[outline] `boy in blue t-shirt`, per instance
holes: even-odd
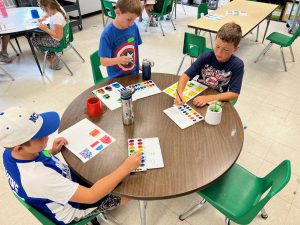
[[[140,153],[131,155],[114,171],[98,181],[89,188],[79,184],[80,180],[72,171],[55,156],[68,141],[64,138],[58,138],[54,140],[53,147],[48,151],[43,149],[46,147],[49,135],[57,130],[60,122],[59,115],[55,112],[50,112],[39,114],[27,109],[14,107],[0,113],[0,146],[6,148],[3,154],[3,161],[8,182],[13,192],[17,195],[57,224],[62,225],[68,224],[73,221],[77,221],[94,214],[98,214],[108,209],[127,203],[128,199],[110,194],[113,190],[129,173],[140,165],[141,157]]]
[[[177,105],[181,105],[185,103],[180,100],[183,99],[183,91],[188,81],[192,79],[197,75],[199,75],[198,82],[202,83],[213,89],[217,90],[220,93],[213,95],[202,95],[197,97],[193,100],[193,104],[198,107],[201,107],[214,100],[227,101],[235,100],[238,98],[241,88],[244,71],[244,66],[243,61],[234,55],[233,54],[239,47],[239,43],[242,37],[242,31],[240,25],[233,23],[227,23],[222,26],[217,33],[215,43],[214,51],[205,53],[198,57],[198,58],[185,73],[182,74],[178,82],[178,92],[181,97],[177,96],[173,102]]]
[[[117,77],[122,75],[139,74],[139,52],[138,47],[142,42],[137,25],[133,21],[142,13],[142,8],[139,0],[119,0],[116,5],[116,17],[103,31],[100,39],[99,52],[100,62],[102,66],[107,66],[107,70],[109,78]]]

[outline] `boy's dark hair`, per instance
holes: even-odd
[[[223,41],[228,43],[232,43],[236,48],[238,46],[242,37],[242,31],[240,25],[237,24],[233,22],[231,22],[223,25],[218,31],[216,37],[221,39]]]
[[[138,16],[142,13],[142,9],[141,5],[140,0],[118,0],[117,5],[116,3],[116,7],[117,9],[118,7],[122,14],[127,13],[132,13]]]

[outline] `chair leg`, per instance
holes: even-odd
[[[292,48],[292,46],[289,46],[290,52],[292,57],[292,61],[295,62],[294,56]]]
[[[213,44],[212,39],[211,32],[209,32],[211,44],[211,48],[213,49]]]
[[[162,26],[160,20],[160,16],[158,19],[158,23],[162,32],[163,36],[165,36]],[[172,20],[171,19],[171,21],[172,21]],[[174,25],[173,24],[173,26],[174,26]]]
[[[146,210],[145,212],[146,206],[146,201],[140,200],[139,201],[140,213],[141,225],[146,225]]]
[[[19,43],[17,37],[15,37],[15,41],[18,47],[20,53],[22,53]]]
[[[5,75],[9,77],[12,81],[16,81],[15,80],[4,68],[0,67],[4,72],[3,76],[4,75]]]
[[[263,219],[267,219],[268,218],[268,214],[266,212],[264,208],[262,208],[261,212],[261,216]]]
[[[287,72],[287,70],[285,60],[283,51],[283,47],[280,47],[281,55],[284,68],[285,72]]]
[[[259,58],[263,55],[265,55],[268,50],[270,49],[273,44],[271,41],[263,50],[258,56],[255,60],[254,63],[258,62]]]
[[[56,54],[62,62],[69,72],[72,77],[73,75],[73,73],[67,65],[62,59],[60,55],[58,54]]]
[[[258,38],[259,30],[259,24],[257,27],[256,42],[258,42]]]
[[[174,30],[176,30],[176,28],[171,17],[170,16],[170,20],[173,26]]]
[[[207,201],[204,199],[198,204],[197,204],[187,211],[179,216],[179,218],[182,222],[184,220],[200,209],[205,203]]]
[[[184,55],[179,66],[178,71],[177,69],[177,74],[175,75],[179,75],[179,73],[183,63],[186,56],[187,55]]]
[[[83,62],[84,64],[85,60],[84,59],[75,48],[76,47],[73,47],[70,43],[70,46],[81,59]]]
[[[104,22],[104,27],[107,25],[109,17],[107,17],[105,23]]]
[[[45,71],[46,63],[47,59],[46,61],[48,51],[46,51],[44,57],[43,63],[42,74],[45,75]]]
[[[153,15],[151,15],[146,25],[145,32],[147,32],[147,30],[150,24],[150,22],[153,18]]]
[[[10,40],[9,39],[9,43],[13,49],[17,56],[19,56],[19,54],[14,46]]]
[[[225,221],[225,225],[230,225],[230,218],[229,220],[226,216]]]
[[[185,16],[186,14],[187,16],[186,11],[184,6],[181,0],[181,5],[185,14]]]

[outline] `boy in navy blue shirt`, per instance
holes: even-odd
[[[233,54],[239,47],[239,43],[242,36],[242,31],[240,25],[233,23],[226,23],[218,30],[216,37],[214,51],[212,52],[207,52],[201,55],[191,66],[191,67],[182,74],[178,82],[178,92],[181,97],[177,96],[174,101],[176,105],[181,105],[185,103],[180,100],[183,99],[183,91],[188,81],[199,75],[198,82],[202,83],[213,89],[217,90],[220,93],[213,95],[202,95],[197,97],[193,100],[193,104],[198,107],[201,107],[214,100],[227,101],[235,100],[238,98],[241,88],[244,71],[244,66],[243,61],[234,55]]]
[[[102,66],[107,66],[107,70],[109,78],[125,75],[135,74],[139,73],[139,52],[138,47],[142,42],[137,25],[133,21],[142,13],[142,8],[139,0],[119,0],[116,5],[116,18],[106,27],[102,33],[100,41],[99,52],[100,62]]]

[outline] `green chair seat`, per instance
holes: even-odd
[[[261,210],[263,218],[267,218],[267,214],[265,213],[263,208],[269,200],[273,197],[286,186],[290,179],[291,173],[291,166],[289,160],[285,160],[281,163],[266,176],[262,178],[256,176],[238,164],[234,164],[230,170],[206,188],[198,192],[196,192],[219,211],[226,216],[226,224],[230,224],[230,220],[238,224],[249,224],[257,215]],[[201,206],[195,209],[191,214],[189,211],[180,216],[180,220],[186,218],[200,208]]]
[[[290,41],[291,37],[278,32],[274,32],[270,34],[266,39],[274,43],[283,47],[288,47],[290,45]]]

